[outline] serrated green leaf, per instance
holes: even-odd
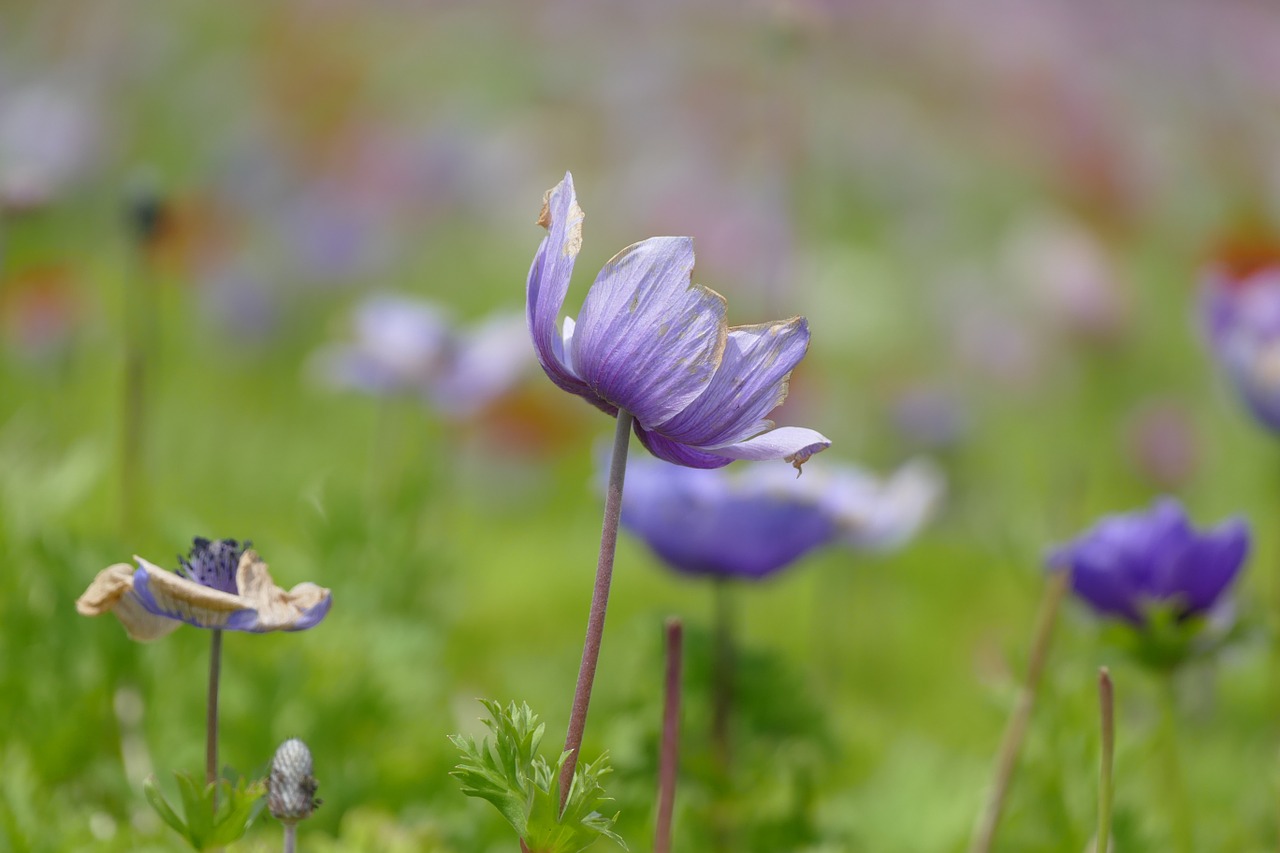
[[[234,787],[224,781],[219,784],[218,812],[209,842],[213,846],[224,846],[240,839],[245,833],[256,816],[266,791],[265,783],[259,780],[250,783],[242,780]]]
[[[604,836],[626,849],[624,842],[611,830],[615,819],[602,816],[596,806],[608,801],[599,779],[609,772],[606,756],[577,768],[563,816],[559,806],[558,772],[570,754],[563,752],[553,766],[537,752],[546,728],[527,705],[512,703],[506,708],[491,700],[480,700],[491,717],[483,722],[492,735],[481,740],[456,735],[449,738],[462,754],[463,760],[451,773],[463,784],[463,794],[489,800],[504,816],[533,853],[579,853]]]
[[[197,850],[205,850],[209,845],[208,840],[212,833],[213,825],[213,807],[211,795],[215,785],[206,786],[196,780],[190,773],[175,773],[183,806],[187,829],[187,838]]]
[[[190,839],[185,822],[181,819],[167,802],[157,787],[154,776],[150,776],[144,781],[143,788],[144,795],[148,802],[165,823],[181,835],[190,843]]]

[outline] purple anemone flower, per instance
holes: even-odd
[[[1074,540],[1054,549],[1047,558],[1049,569],[1070,571],[1073,592],[1103,616],[1121,619],[1139,628],[1148,625],[1148,612],[1154,607],[1172,608],[1172,615],[1179,621],[1210,613],[1221,601],[1242,567],[1250,546],[1249,530],[1242,519],[1231,519],[1203,533],[1193,530],[1179,501],[1163,497],[1148,511],[1107,516]]]
[[[635,433],[652,455],[683,466],[715,469],[738,459],[759,460],[786,459],[797,466],[830,445],[829,439],[808,428],[777,427],[765,417],[786,398],[790,372],[806,353],[810,335],[805,318],[729,328],[724,298],[710,289],[690,282],[695,258],[690,237],[655,237],[629,246],[604,265],[586,297],[577,320],[566,317],[560,330],[557,326],[582,238],[583,213],[577,202],[570,173],[546,195],[539,221],[548,231],[535,256],[527,280],[527,322],[539,361],[552,382],[614,416],[622,409],[635,417]]]
[[[310,369],[323,381],[335,387],[382,395],[402,393],[419,394],[448,416],[461,417],[472,415],[515,386],[532,363],[520,336],[525,321],[516,313],[495,314],[470,327],[456,327],[439,306],[425,300],[383,294],[367,300],[357,308],[354,320],[355,341],[326,347],[313,356]]]
[[[1211,348],[1238,392],[1254,415],[1268,428],[1280,431],[1280,262],[1237,276],[1225,268],[1212,268],[1204,278],[1201,312]]]
[[[797,480],[780,467],[752,465],[736,471],[697,470],[642,458],[630,462],[622,503],[621,524],[638,536],[669,565],[681,573],[759,580],[778,572],[813,549],[839,543],[863,550],[887,550],[905,543],[931,514],[942,484],[930,465],[911,463],[884,481],[853,467],[820,468]]]
[[[183,622],[202,628],[260,632],[305,630],[319,624],[331,607],[331,591],[311,583],[300,583],[288,591],[276,586],[257,553],[232,539],[214,541],[196,537],[188,558],[179,557],[180,569],[175,574],[136,556],[137,567],[119,563],[101,571],[76,604],[83,616],[114,612],[132,639],[146,641],[165,636]]]

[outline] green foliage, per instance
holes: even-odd
[[[175,772],[183,807],[184,817],[179,817],[158,789],[154,777],[149,777],[144,784],[144,793],[148,802],[165,823],[185,839],[195,851],[201,851],[221,847],[238,840],[243,836],[261,809],[262,799],[266,792],[265,782],[261,780],[249,781],[241,779],[234,785],[226,779],[203,785],[192,773]]]
[[[461,781],[464,794],[489,801],[500,811],[532,853],[579,853],[604,836],[625,849],[626,845],[612,829],[617,816],[605,817],[597,808],[611,799],[605,795],[600,779],[611,771],[605,754],[588,764],[578,763],[563,813],[560,809],[559,773],[570,753],[562,752],[554,765],[537,753],[545,728],[526,703],[512,703],[505,709],[497,701],[481,700],[491,718],[483,721],[493,735],[480,740],[455,734],[450,738],[465,759],[452,773]]]

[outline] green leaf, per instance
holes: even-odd
[[[164,798],[158,789],[154,776],[148,776],[143,785],[144,794],[148,802],[164,822],[190,842],[190,839],[185,822],[178,816]]]
[[[562,753],[553,767],[537,751],[546,728],[526,704],[511,704],[505,709],[497,702],[481,700],[491,718],[484,721],[492,736],[479,740],[458,735],[449,738],[462,754],[463,762],[451,772],[462,784],[464,794],[491,801],[533,853],[579,853],[604,836],[627,849],[612,828],[615,819],[602,816],[597,806],[608,801],[599,780],[610,771],[604,755],[591,764],[577,766],[564,812],[560,813],[558,775],[569,753]]]
[[[242,837],[259,811],[266,791],[265,784],[262,780],[248,781],[241,778],[234,787],[227,779],[203,785],[193,774],[175,773],[185,818],[180,818],[158,790],[154,778],[149,778],[144,785],[144,793],[149,802],[164,821],[184,838],[193,849],[200,851],[227,845]]]

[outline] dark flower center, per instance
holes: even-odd
[[[178,573],[204,586],[237,595],[236,575],[241,556],[251,543],[247,541],[242,544],[233,539],[223,539],[215,541],[197,537],[193,541],[193,545],[187,558],[177,557],[180,565]]]

